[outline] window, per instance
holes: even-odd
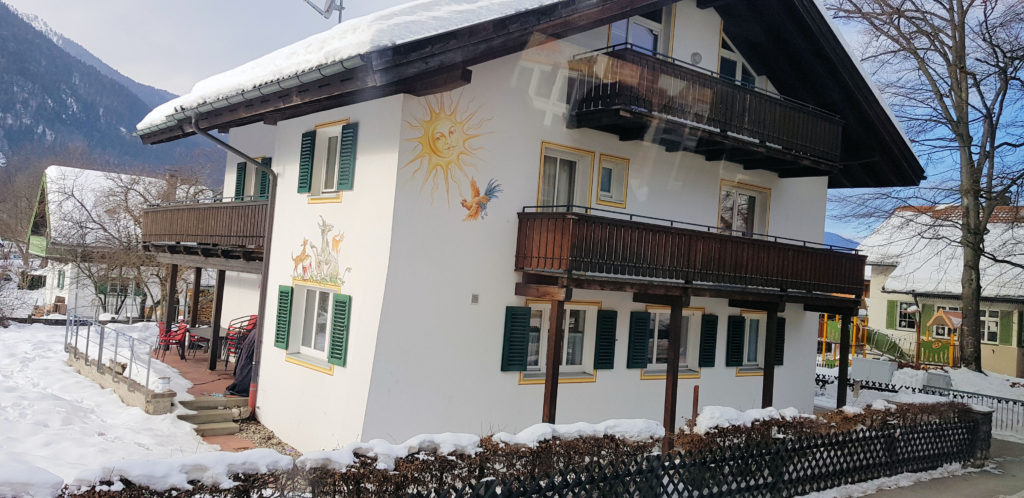
[[[899,305],[897,328],[904,330],[916,330],[918,317],[916,311],[912,312],[907,310],[915,306],[913,302],[900,302]]]
[[[347,119],[318,125],[315,129],[302,134],[299,155],[299,170],[298,193],[307,193],[315,197],[327,197],[340,200],[340,191],[352,190],[355,166],[358,123],[350,123]]]
[[[999,328],[1000,310],[982,309],[979,312],[982,324],[982,328],[983,334],[982,338],[983,342],[992,343],[998,343],[999,339]]]
[[[313,172],[314,180],[314,195],[327,195],[338,191],[337,181],[339,145],[342,123],[337,124],[317,129],[316,146],[314,157],[314,168]]]
[[[664,15],[662,10],[658,9],[644,14],[615,22],[610,27],[609,41],[612,46],[625,43],[630,43],[636,48],[652,54],[664,52],[662,45],[663,19]]]
[[[651,317],[650,326],[648,330],[648,365],[644,372],[646,374],[664,372],[667,367],[670,336],[669,330],[670,310],[666,308],[650,309]],[[679,366],[680,372],[697,370],[699,332],[690,328],[699,322],[700,313],[684,311],[681,330],[679,358]]]
[[[761,318],[747,317],[746,328],[744,339],[744,351],[743,362],[744,366],[760,366],[763,353],[764,334],[762,333],[764,320]]]
[[[933,328],[933,337],[940,338],[949,338],[953,330],[943,325],[935,325]],[[956,306],[936,306],[936,314],[940,311],[960,311],[960,308]]]
[[[763,233],[767,231],[767,217],[769,198],[769,192],[755,187],[746,187],[731,183],[723,183],[720,194],[719,219],[719,225],[723,233],[739,235],[750,237],[757,233]]]
[[[747,87],[752,88],[756,87],[757,77],[751,68],[750,68],[728,40],[723,36],[721,43],[719,70],[720,77],[727,80],[736,82]]]
[[[590,173],[593,166],[593,153],[576,149],[550,144],[543,144],[539,194],[538,203],[543,206],[560,206],[559,210],[571,210],[568,206],[589,204],[590,186]]]
[[[565,320],[563,324],[563,337],[560,376],[591,377],[589,373],[593,368],[593,362],[598,304],[565,303]],[[534,372],[529,378],[542,378],[547,356],[547,339],[549,331],[551,305],[547,302],[530,303],[531,310],[529,342],[527,349],[527,374]]]
[[[305,288],[300,296],[303,300],[302,306],[303,312],[301,319],[301,336],[299,348],[299,352],[318,358],[326,359],[332,300],[333,296],[330,292],[318,289]]]
[[[628,175],[628,167],[629,163],[627,159],[601,154],[599,161],[598,190],[598,204],[607,205],[615,207],[626,208],[626,202]]]

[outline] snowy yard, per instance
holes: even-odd
[[[147,415],[140,408],[126,407],[114,393],[77,374],[65,362],[67,356],[63,349],[64,327],[14,324],[9,328],[0,330],[0,462],[17,462],[23,465],[42,467],[68,482],[83,470],[123,460],[170,458],[218,449],[203,442],[194,432],[191,425],[179,420],[172,414],[157,416]],[[162,374],[172,376],[172,388],[183,391],[191,385],[171,368],[154,361]],[[141,338],[156,334],[152,323],[125,328],[128,332]],[[0,482],[0,495],[4,494]]]

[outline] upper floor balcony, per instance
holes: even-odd
[[[157,254],[159,260],[191,266],[258,272],[263,256],[265,237],[265,224],[268,211],[268,201],[254,196],[231,202],[224,202],[220,199],[168,203],[146,208],[142,214],[142,241],[144,249]]]
[[[661,54],[654,54],[629,44],[622,44],[578,55],[569,62],[572,79],[568,91],[570,113],[568,124],[569,128],[590,128],[615,134],[622,140],[646,140],[663,146],[670,151],[686,150],[704,155],[708,160],[727,160],[737,162],[749,169],[763,169],[776,172],[781,176],[820,176],[837,170],[841,147],[842,121],[834,114],[762,89],[755,88],[707,70]]]
[[[863,293],[865,257],[853,249],[775,236],[739,232],[708,226],[581,206],[558,206],[554,207],[529,207],[520,212],[515,263],[516,270],[536,274],[591,279],[616,279],[680,285],[705,284],[765,288],[777,291],[798,291],[859,296]]]

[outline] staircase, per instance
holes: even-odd
[[[239,432],[239,424],[235,421],[247,418],[250,413],[247,397],[201,397],[191,400],[178,402],[183,407],[196,413],[189,414],[180,414],[176,417],[195,426],[195,432],[201,436],[231,435]]]

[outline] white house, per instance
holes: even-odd
[[[303,452],[378,437],[397,440],[423,432],[514,430],[539,421],[597,421],[615,417],[663,418],[669,429],[690,412],[694,387],[701,386],[698,404],[748,408],[771,404],[809,410],[818,312],[855,314],[863,291],[864,257],[822,246],[827,188],[915,185],[924,173],[895,121],[815,0],[717,1],[425,0],[360,17],[198,84],[191,93],[155,109],[138,127],[146,144],[176,140],[202,130],[230,131],[230,145],[253,160],[230,155],[224,183],[240,202],[185,211],[160,223],[220,218],[227,209],[250,210],[253,221],[268,213],[255,164],[271,165],[277,179],[256,411],[264,424]],[[236,219],[188,238],[183,232],[148,239],[153,250],[212,268],[251,272],[244,282],[226,274],[225,292],[254,309],[265,234]],[[678,356],[678,378],[667,375]]]

